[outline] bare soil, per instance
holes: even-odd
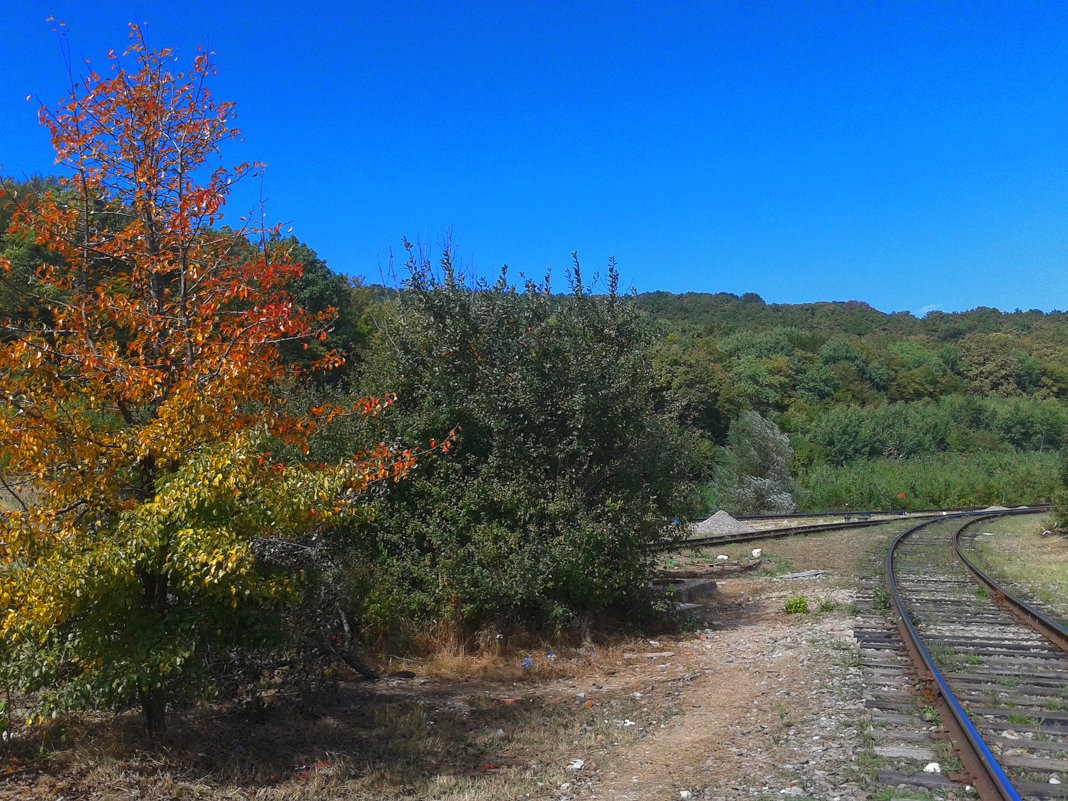
[[[731,799],[773,797],[864,799],[873,784],[857,757],[863,750],[863,705],[852,637],[851,601],[865,553],[885,540],[888,531],[860,529],[827,535],[734,546],[726,550],[734,561],[748,559],[754,546],[765,549],[758,570],[718,580],[719,592],[703,600],[684,635],[593,644],[578,648],[511,650],[502,655],[454,658],[450,672],[461,677],[444,680],[440,662],[411,663],[414,678],[395,677],[372,683],[347,681],[303,699],[275,699],[253,714],[206,708],[182,714],[162,743],[145,744],[133,715],[84,720],[53,728],[34,755],[8,743],[8,772],[0,777],[0,799],[251,799],[591,799],[649,801],[677,798]],[[675,556],[667,566],[710,564],[718,553],[694,552]],[[786,614],[785,598],[805,596],[809,614]],[[812,569],[826,572],[803,578],[783,577]]]

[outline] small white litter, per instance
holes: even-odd
[[[923,770],[926,773],[930,773],[941,774],[941,769],[940,764],[936,762],[933,762],[926,764]]]

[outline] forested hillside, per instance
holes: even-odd
[[[794,452],[793,473],[799,484],[798,502],[803,508],[915,506],[1002,503],[1048,500],[1058,484],[1059,454],[1068,427],[1068,314],[1035,311],[1004,313],[989,307],[962,313],[933,312],[920,319],[906,313],[884,314],[861,302],[766,305],[757,295],[651,293],[637,296],[636,303],[661,324],[663,333],[656,359],[665,384],[665,406],[717,447],[727,445],[726,429],[744,408],[754,410],[787,432]],[[720,501],[714,484],[705,497],[710,506]]]

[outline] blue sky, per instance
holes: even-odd
[[[768,303],[860,299],[884,311],[1068,308],[1068,4],[1050,3],[926,2],[533,2],[233,3],[174,0],[167,2],[8,2],[0,2],[0,31],[8,51],[0,78],[0,173],[15,176],[52,171],[52,153],[29,93],[53,104],[67,86],[61,42],[45,19],[51,13],[68,24],[71,53],[103,68],[106,50],[125,47],[128,22],[142,22],[151,46],[175,46],[187,58],[204,43],[217,53],[216,98],[235,102],[245,141],[226,150],[227,161],[263,160],[268,216],[289,226],[336,270],[375,281],[404,236],[436,248],[449,235],[463,264],[491,277],[505,263],[513,274],[564,276],[574,250],[591,273],[615,256],[625,284],[639,291],[758,292]],[[229,206],[235,216],[253,205],[260,187],[247,186]]]

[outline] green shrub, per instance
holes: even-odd
[[[808,605],[808,600],[804,595],[787,597],[784,603],[784,611],[788,614],[806,614],[809,612]]]
[[[496,283],[465,285],[446,254],[439,273],[411,249],[407,279],[383,325],[388,332],[366,375],[376,383],[397,388],[396,409],[383,416],[380,438],[387,442],[422,443],[460,426],[455,452],[425,461],[403,482],[390,486],[380,501],[365,557],[375,564],[376,585],[367,601],[365,622],[373,628],[405,621],[445,620],[466,625],[559,625],[603,613],[637,614],[652,609],[647,583],[655,558],[649,546],[677,538],[682,527],[669,522],[686,516],[693,491],[680,475],[686,462],[676,427],[656,413],[650,353],[653,333],[630,299],[618,294],[615,266],[609,267],[605,294],[595,295],[582,282],[576,262],[569,296],[553,296],[548,285],[529,282],[520,291],[502,275]]]

